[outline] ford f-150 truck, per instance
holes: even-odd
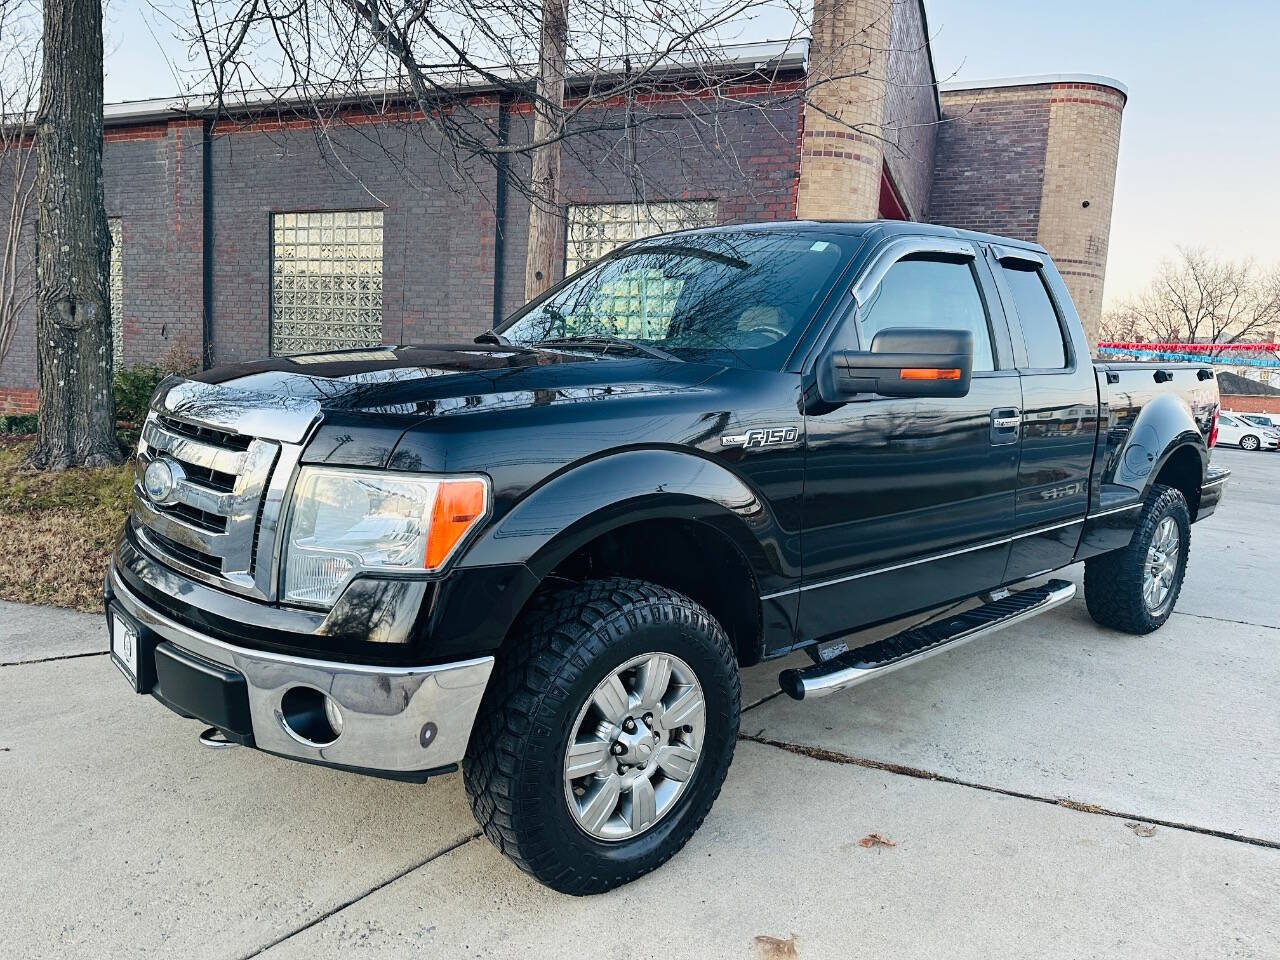
[[[1045,576],[1083,560],[1086,606],[1098,624],[1140,635],[1161,627],[1178,601],[1194,523],[1215,511],[1228,473],[1209,466],[1220,396],[1208,367],[1159,363],[1096,364],[1060,274],[1038,245],[921,224],[797,222],[712,228],[638,240],[582,270],[469,344],[376,348],[248,362],[161,384],[138,443],[135,504],[106,576],[105,601],[113,658],[136,691],[202,723],[206,745],[241,745],[332,768],[415,781],[459,768],[476,820],[503,853],[543,883],[573,894],[606,890],[656,868],[691,838],[721,789],[738,737],[741,668],[804,649],[812,662],[780,674],[782,689],[801,700],[847,688],[1050,609],[1073,598],[1075,582]]]

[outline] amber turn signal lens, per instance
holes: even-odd
[[[442,566],[471,528],[483,518],[487,509],[487,482],[480,478],[465,478],[442,481],[433,506],[425,558],[425,569],[436,570]]]
[[[959,380],[961,376],[961,370],[957,368],[902,368],[900,372],[900,379],[917,381],[924,380]]]

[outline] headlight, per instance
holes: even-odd
[[[429,572],[442,568],[469,531],[481,521],[489,509],[489,483],[484,477],[430,477],[322,467],[303,467],[295,485],[285,546],[282,595],[283,602],[330,607],[352,577],[362,571]]]

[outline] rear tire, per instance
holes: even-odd
[[[718,795],[733,756],[739,723],[740,681],[732,647],[723,629],[705,609],[677,592],[643,581],[617,578],[548,590],[533,600],[500,653],[463,762],[464,785],[476,820],[489,840],[520,868],[553,889],[578,896],[606,891],[655,869],[679,851],[701,824]],[[703,706],[690,706],[695,691]]]
[[[1258,437],[1251,435],[1245,435],[1239,442],[1241,449],[1251,452],[1256,451],[1260,448],[1260,441]]]
[[[1138,519],[1137,529],[1127,547],[1089,559],[1085,566],[1084,592],[1089,614],[1098,624],[1136,635],[1144,635],[1161,627],[1172,614],[1183,583],[1190,550],[1190,517],[1186,502],[1180,490],[1157,484],[1152,489]],[[1176,540],[1176,556],[1168,547]]]

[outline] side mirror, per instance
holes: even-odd
[[[869,351],[835,351],[818,367],[818,392],[824,401],[835,403],[846,401],[858,395],[873,394],[894,397],[964,397],[969,391],[973,362],[973,336],[969,331],[933,329],[892,328],[883,330],[874,337]]]

